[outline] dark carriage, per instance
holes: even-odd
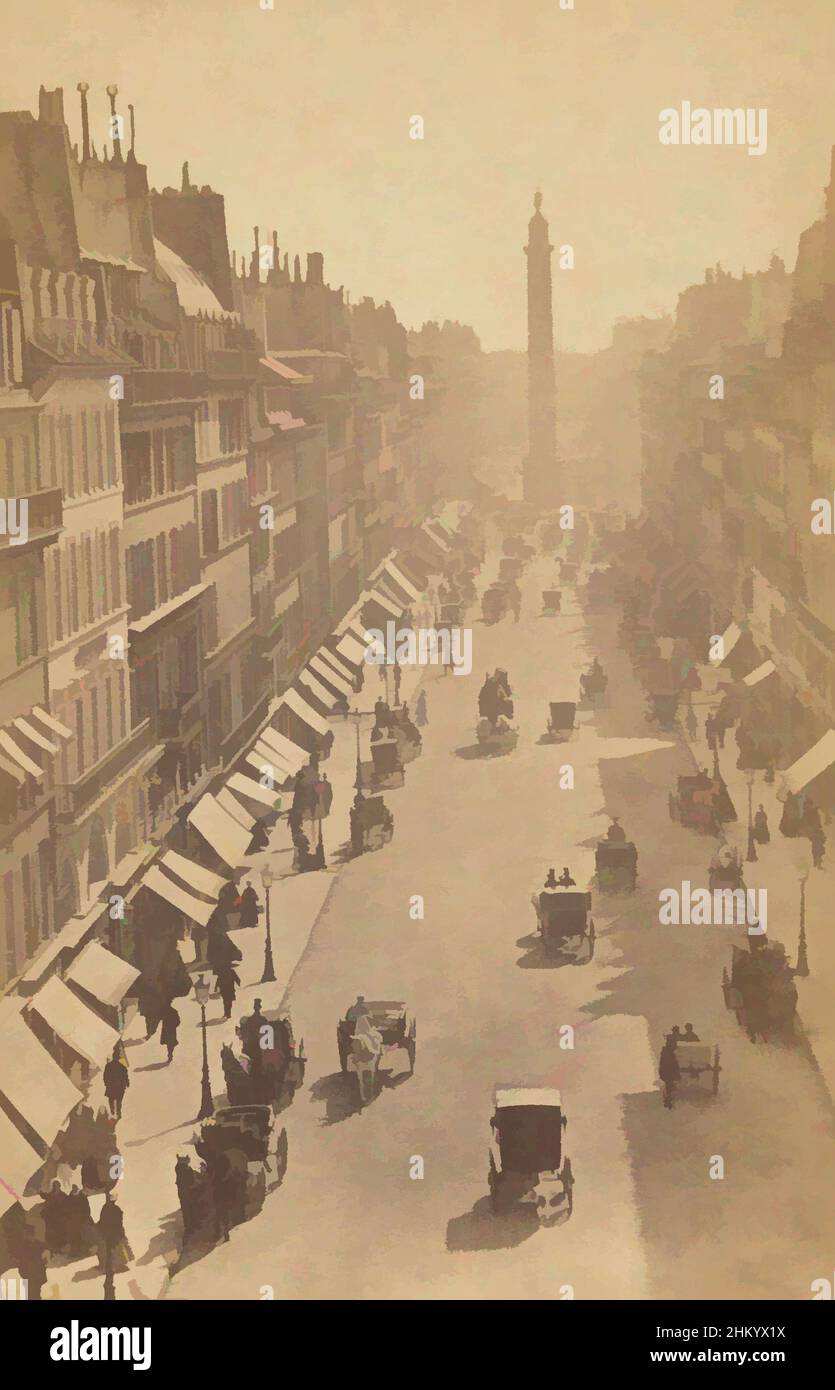
[[[492,584],[484,593],[482,597],[482,615],[485,623],[492,624],[499,621],[507,614],[509,605],[506,587],[502,584]]]
[[[608,892],[635,891],[637,879],[637,851],[634,843],[625,841],[613,841],[605,837],[596,845],[595,856],[597,880],[600,889]]]
[[[552,740],[560,741],[567,739],[576,727],[576,702],[549,702],[549,714],[546,737]]]
[[[521,558],[517,556],[505,556],[500,560],[499,567],[499,577],[502,582],[517,581],[522,574],[523,562]]]
[[[380,849],[392,839],[394,821],[391,813],[386,806],[382,795],[357,796],[350,812],[351,846],[354,854]]]
[[[544,589],[542,596],[542,616],[555,616],[561,612],[561,602],[562,594],[560,590],[554,589]]]
[[[371,757],[371,779],[373,787],[381,789],[394,789],[403,786],[404,772],[401,760],[398,740],[393,730],[388,735],[380,738],[372,738],[370,745]]]
[[[677,715],[680,696],[679,691],[651,691],[648,696],[647,718],[663,729],[670,729],[674,726]]]
[[[284,1101],[291,1101],[303,1083],[306,1066],[303,1038],[296,1047],[290,1019],[276,1009],[263,1013],[263,1025],[272,1029],[272,1037],[265,1036],[264,1041],[273,1044],[259,1048],[257,1065],[253,1067],[250,1060],[236,1057],[231,1047],[224,1045],[220,1053],[229,1102],[232,1107],[267,1105],[277,1109]],[[240,1037],[242,1030],[239,1024],[237,1031]]]
[[[743,866],[738,853],[735,851],[725,857],[715,857],[709,868],[709,890],[736,890],[745,888],[743,873]]]
[[[397,742],[399,760],[402,766],[416,759],[422,751],[422,738],[418,728],[405,712],[404,706],[395,711],[395,722],[391,727],[391,731]]]
[[[580,676],[580,688],[581,698],[584,704],[594,706],[602,702],[605,696],[608,685],[608,678],[601,669],[596,670],[592,669]]]
[[[746,947],[733,945],[731,971],[723,970],[723,994],[726,1007],[733,1011],[753,1043],[759,1038],[767,1042],[774,1038],[788,1039],[794,1035],[796,1028],[797,992],[794,982],[794,972],[787,959],[784,946],[779,941],[768,941],[761,937],[749,937]]]
[[[460,627],[462,620],[463,606],[461,602],[446,602],[441,605],[438,626],[443,628]]]
[[[533,898],[539,936],[543,945],[547,951],[569,956],[576,960],[585,956],[587,963],[592,958],[595,939],[595,928],[591,913],[591,893],[561,888],[552,891],[544,890]]]
[[[736,819],[736,813],[723,780],[719,777],[711,777],[705,774],[679,776],[677,780],[677,792],[669,794],[669,811],[671,819],[693,829],[716,835],[720,825]]]
[[[548,1226],[571,1214],[573,1181],[570,1162],[563,1152],[563,1133],[567,1122],[562,1110],[560,1093],[552,1088],[515,1087],[496,1087],[494,1095],[494,1111],[491,1121],[492,1135],[489,1153],[488,1183],[492,1210],[496,1215],[510,1214],[514,1209],[532,1210],[541,1225]]]
[[[560,578],[565,583],[576,583],[579,571],[579,564],[575,561],[570,561],[563,558],[560,562]]]

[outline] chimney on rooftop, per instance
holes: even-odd
[[[301,277],[300,258],[298,254],[294,258],[294,282],[298,284],[301,283]]]
[[[59,87],[49,92],[42,84],[39,91],[39,120],[45,124],[60,125],[64,124],[63,97],[63,89]]]
[[[189,166],[188,161],[184,161],[182,166],[181,185],[181,192],[185,193],[190,190],[189,171]]]
[[[129,159],[135,159],[135,127],[134,106],[129,103],[130,129],[130,138]]]
[[[316,285],[323,285],[323,254],[319,252],[307,253],[307,267],[306,280],[307,284]]]
[[[111,124],[110,132],[113,143],[113,162],[121,164],[122,160],[121,141],[119,132],[120,128],[120,118],[116,116],[115,99],[118,94],[118,87],[114,84],[109,84],[106,89],[110,102]]]
[[[76,89],[80,94],[82,130],[82,159],[86,162],[90,157],[89,118],[87,94],[89,90],[89,84],[85,82],[79,82]]]

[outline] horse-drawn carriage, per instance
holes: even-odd
[[[356,855],[366,852],[380,849],[392,839],[394,822],[392,814],[386,806],[382,795],[366,796],[358,792],[350,811],[350,830],[352,851]]]
[[[549,702],[549,715],[547,726],[546,738],[550,741],[565,741],[575,729],[576,702]]]
[[[230,1107],[272,1106],[276,1110],[285,1101],[291,1101],[303,1082],[306,1064],[303,1038],[296,1047],[291,1021],[287,1015],[276,1008],[261,1015],[260,1029],[270,1029],[257,1039],[257,1053],[250,1048],[251,1055],[236,1056],[231,1046],[222,1045],[221,1060]],[[242,1020],[237,1030],[239,1036],[246,1046],[246,1020]]]
[[[711,892],[715,889],[722,890],[731,890],[744,889],[743,868],[738,851],[726,846],[715,855],[709,867],[709,888]]]
[[[444,602],[440,607],[439,619],[438,626],[443,628],[452,627],[459,627],[462,622],[462,613],[463,607],[460,601],[453,602]]]
[[[400,788],[404,783],[404,770],[400,755],[400,747],[393,726],[385,730],[375,730],[370,743],[371,765],[368,769],[370,784],[375,790],[388,790]]]
[[[633,842],[605,837],[596,845],[595,856],[597,882],[601,890],[610,892],[635,891],[637,879],[637,851]]]
[[[648,697],[647,718],[652,722],[657,723],[661,729],[670,729],[674,727],[677,715],[680,696],[679,691],[661,690],[657,691],[650,691]]]
[[[498,753],[515,748],[518,738],[518,729],[509,724],[514,708],[506,672],[497,670],[486,677],[479,694],[478,701],[479,719],[476,728],[477,742],[489,753]]]
[[[361,1013],[350,1008],[337,1025],[337,1042],[341,1071],[356,1076],[362,1103],[369,1103],[376,1093],[382,1076],[388,1076],[394,1079],[414,1072],[416,1049],[416,1022],[403,1001],[363,1001]]]
[[[562,1110],[560,1092],[550,1088],[516,1087],[497,1086],[494,1093],[494,1112],[491,1122],[492,1134],[489,1153],[488,1183],[492,1209],[495,1215],[510,1214],[515,1208],[532,1209],[541,1225],[550,1226],[571,1214],[573,1178],[569,1158],[563,1154],[563,1132],[567,1122]]]
[[[562,595],[560,590],[551,588],[543,590],[542,599],[542,616],[555,616],[561,612],[561,599]]]
[[[563,583],[575,583],[578,577],[579,565],[576,561],[562,559],[560,562],[560,577]]]
[[[689,1040],[685,1037],[677,1039],[674,1050],[679,1072],[679,1079],[675,1085],[679,1087],[682,1079],[693,1080],[700,1083],[702,1076],[709,1077],[713,1096],[718,1093],[721,1068],[720,1061],[720,1050],[718,1045],[712,1046],[699,1040]]]
[[[522,559],[517,556],[510,556],[506,555],[499,561],[499,577],[500,581],[505,582],[515,581],[519,579],[522,573],[523,565]]]
[[[552,889],[547,888],[532,897],[540,939],[545,949],[576,960],[585,957],[586,963],[591,960],[594,951],[595,927],[591,914],[591,893],[560,888]]]
[[[750,1040],[754,1043],[758,1037],[767,1042],[773,1037],[789,1038],[794,1034],[796,1025],[797,992],[793,977],[795,972],[789,964],[784,946],[779,941],[767,941],[762,937],[749,937],[746,948],[733,944],[731,971],[723,969],[723,994],[726,1007],[735,1012],[738,1022],[746,1031]]]
[[[721,824],[736,819],[736,814],[723,780],[717,776],[710,777],[705,771],[695,775],[679,775],[677,783],[677,792],[669,794],[669,813],[672,820],[690,828],[716,835]]]
[[[503,583],[493,583],[485,591],[482,597],[482,613],[485,624],[492,624],[499,621],[507,614],[509,606],[507,589]]]
[[[595,705],[601,702],[607,689],[608,679],[598,661],[595,659],[588,671],[580,676],[580,682],[581,698],[586,705]]]
[[[422,749],[422,740],[420,732],[409,716],[407,708],[404,704],[395,711],[394,723],[391,727],[391,731],[397,742],[398,754],[401,765],[405,765],[418,757]]]

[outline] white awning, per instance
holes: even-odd
[[[404,610],[404,604],[396,604],[382,593],[376,588],[371,590],[368,596],[368,601],[373,601],[377,603],[394,618],[399,618],[402,614]]]
[[[200,924],[205,926],[214,910],[214,904],[201,901],[182,887],[161,870],[160,865],[152,865],[141,881],[141,885],[149,889],[186,916]]]
[[[722,656],[716,659],[717,663],[727,658],[733,650],[741,636],[741,631],[737,624],[732,622],[722,636],[723,650]]]
[[[51,1144],[70,1111],[85,1098],[32,1031],[19,1012],[5,1015],[0,1026],[0,1091],[45,1144]]]
[[[365,662],[366,647],[354,636],[349,633],[342,637],[336,649],[337,653],[355,666],[362,666]]]
[[[243,864],[252,837],[216,800],[210,793],[206,793],[189,814],[188,821],[203,837],[216,853],[231,867],[235,868]]]
[[[48,738],[25,719],[18,717],[13,720],[14,727],[38,747],[53,754],[60,752],[60,746]]]
[[[348,697],[352,694],[352,685],[340,675],[323,660],[318,656],[314,656],[308,663],[309,668],[330,685],[338,692]]]
[[[227,786],[230,790],[254,800],[271,809],[275,808],[276,796],[275,790],[263,786],[260,782],[236,771],[227,781]]]
[[[0,1110],[0,1181],[0,1217],[23,1195],[26,1184],[43,1163],[41,1156],[28,1142],[4,1112]]]
[[[299,680],[328,711],[332,709],[336,699],[308,670],[303,670],[299,675]]]
[[[362,644],[365,649],[371,640],[368,629],[364,623],[358,618],[353,620],[346,630],[347,635],[352,635]]]
[[[817,743],[783,773],[785,784],[790,792],[798,793],[835,762],[835,729],[831,729],[819,739]]]
[[[428,523],[424,523],[421,528],[430,539],[437,545],[439,549],[445,552],[450,550],[449,544],[444,540],[435,534],[430,528]]]
[[[263,742],[275,749],[284,763],[288,764],[294,772],[307,764],[309,760],[309,753],[291,739],[282,734],[268,723],[261,731],[260,738]]]
[[[49,729],[65,739],[70,739],[74,736],[72,731],[39,706],[33,706],[31,714],[35,716]]]
[[[776,669],[774,662],[769,659],[751,672],[744,678],[743,682],[746,686],[751,687],[758,684],[769,675],[773,673]]]
[[[10,776],[22,787],[25,783],[25,775],[19,767],[3,756],[0,756],[0,768]]]
[[[295,772],[286,765],[277,753],[266,745],[260,742],[246,756],[246,761],[259,772],[259,777],[266,775],[272,778],[273,782],[279,785],[295,777]]]
[[[232,816],[243,828],[248,830],[251,834],[256,822],[254,817],[241,804],[227,787],[223,787],[218,792],[216,796],[217,803]]]
[[[28,1004],[29,1009],[37,1014],[58,1037],[92,1065],[102,1067],[119,1041],[119,1033],[99,1018],[91,1009],[75,996],[57,976],[51,976]]]
[[[91,942],[80,954],[67,971],[64,978],[83,989],[101,1003],[111,1007],[119,1004],[127,991],[142,972],[96,942]]]
[[[161,859],[161,863],[190,887],[208,897],[217,899],[221,891],[230,881],[170,849]]]
[[[348,664],[327,647],[320,648],[319,656],[327,663],[350,684],[352,689],[355,678],[355,674],[350,668]]]
[[[320,734],[327,734],[330,730],[328,722],[311,707],[301,696],[298,692],[291,688],[285,692],[281,701],[291,709],[314,731]]]
[[[398,568],[392,560],[386,563],[385,569],[397,585],[414,601],[420,599],[420,592],[412,582]]]
[[[42,769],[22,750],[6,731],[0,731],[0,747],[25,771],[38,778],[42,778],[44,774]]]
[[[560,1092],[552,1088],[510,1087],[497,1087],[494,1094],[495,1105],[497,1109],[520,1106],[535,1106],[560,1107],[561,1103]]]

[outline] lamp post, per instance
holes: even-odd
[[[265,866],[262,870],[261,877],[265,895],[266,932],[264,966],[261,980],[262,984],[275,982],[276,978],[273,959],[271,935],[270,890],[274,881],[273,874],[269,867]]]
[[[754,836],[752,804],[752,799],[754,780],[754,773],[750,772],[747,779],[748,793],[748,825],[747,829],[748,837],[748,841],[746,859],[749,863],[757,862],[758,858]]]
[[[360,711],[356,709],[352,713],[351,717],[355,720],[356,742],[356,768],[354,788],[358,791],[362,792],[362,775],[360,745],[360,722],[362,715]]]
[[[806,875],[800,878],[800,920],[797,963],[794,974],[803,978],[809,977],[805,923],[805,897]]]
[[[197,1118],[202,1121],[213,1115],[214,1109],[209,1075],[206,1022],[206,1008],[210,993],[210,986],[205,980],[204,975],[200,974],[194,984],[194,996],[201,1010],[202,1042],[203,1059],[202,1066],[202,1078],[201,1105]]]

